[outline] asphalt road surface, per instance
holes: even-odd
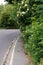
[[[12,41],[13,39],[14,41],[15,37],[17,37],[20,33],[19,29],[14,29],[16,30],[12,29],[6,30],[7,29],[3,30],[0,30],[0,65],[1,65],[3,58],[6,52]]]

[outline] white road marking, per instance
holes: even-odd
[[[12,65],[14,53],[17,41],[18,41],[19,38],[19,36],[15,42],[15,45],[14,45],[11,57],[9,65]]]
[[[4,64],[6,60],[9,53],[9,50],[12,44],[11,44],[8,49],[7,52],[6,52],[1,65],[3,65],[3,62]]]

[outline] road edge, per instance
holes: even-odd
[[[7,52],[6,52],[1,64],[1,65],[5,65],[7,61],[7,57],[8,57],[10,52],[13,45],[14,43],[14,48],[15,48],[17,42],[20,36],[18,36],[17,39],[12,41],[11,44],[8,49]],[[12,50],[14,51],[16,49]],[[14,53],[15,52],[13,52],[13,53]],[[10,61],[11,63],[11,60]],[[10,65],[11,65],[11,64],[10,63]]]

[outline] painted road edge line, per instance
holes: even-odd
[[[12,46],[14,44],[16,47],[16,43],[19,37],[19,35],[16,39],[11,42],[11,44],[8,49],[7,52],[6,52],[1,64],[2,65],[3,65],[7,62],[4,61],[6,61],[9,54],[10,53],[9,50]],[[15,45],[14,43],[15,41]]]
[[[9,49],[11,48],[12,44],[11,44],[8,49],[7,52],[6,52],[1,64],[2,65],[4,64],[6,60],[9,53]]]
[[[16,45],[19,38],[19,36],[15,42],[15,46],[14,44],[13,49],[10,61],[9,65],[12,65],[13,62],[13,58]]]

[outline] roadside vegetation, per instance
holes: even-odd
[[[17,28],[18,29],[19,28],[18,25],[16,17],[17,5],[14,6],[10,4],[5,4],[7,5],[2,6],[4,5],[0,6],[0,28],[12,29],[15,28],[16,29]]]
[[[1,27],[8,28],[20,28],[21,32],[22,32],[22,36],[24,40],[25,44],[25,47],[28,55],[30,53],[32,61],[36,64],[34,65],[43,65],[43,0],[11,0],[9,1],[7,0],[9,4],[5,5],[4,9],[3,10],[2,12],[0,9],[1,13],[0,17],[1,15],[0,20]]]
[[[32,59],[35,63],[35,65],[43,65],[43,0],[23,0],[20,7],[18,19],[19,19],[19,23],[22,34],[23,38],[25,42],[25,47],[27,51],[28,55],[29,53],[30,52]]]

